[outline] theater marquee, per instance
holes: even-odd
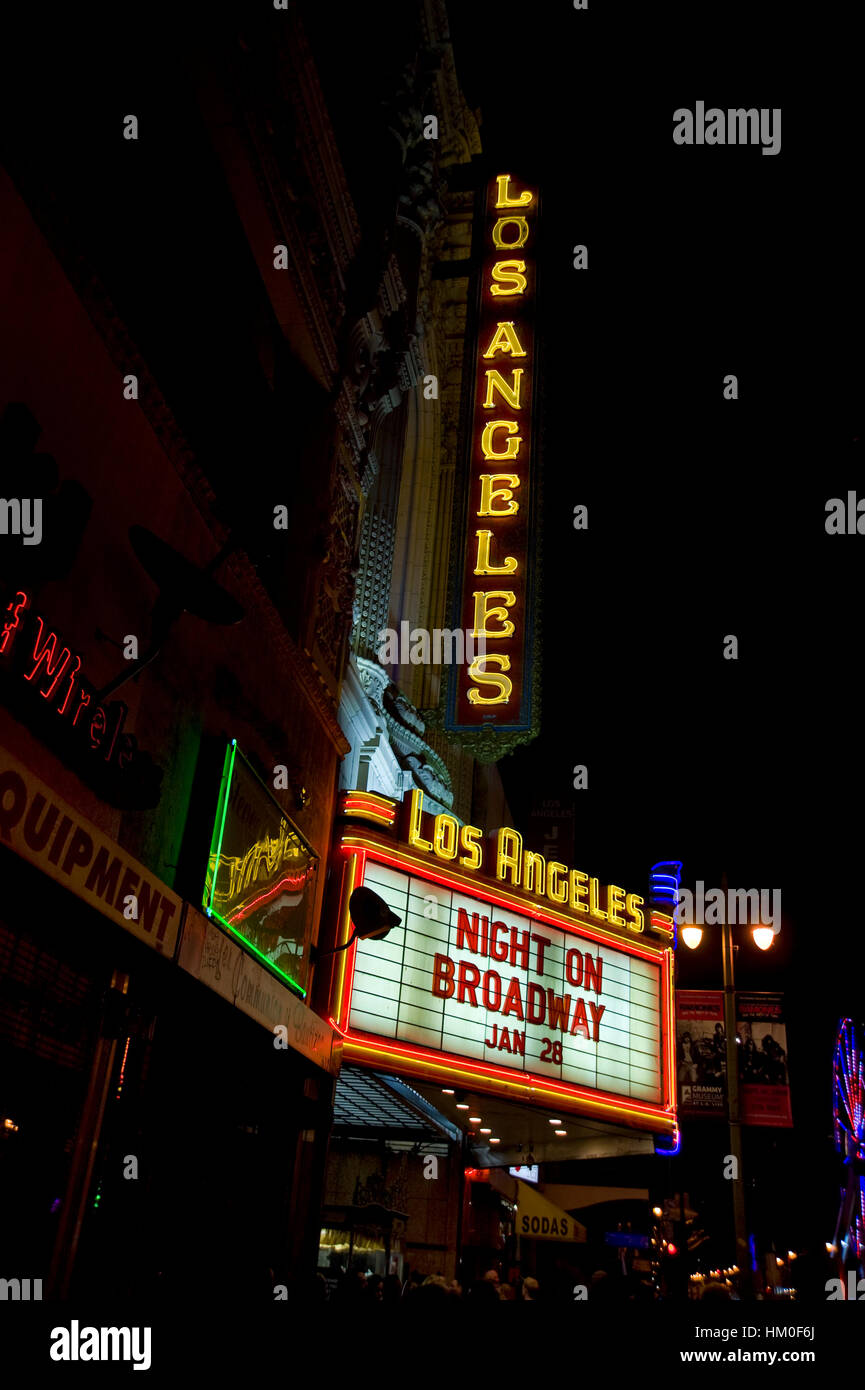
[[[653,939],[632,918],[613,929],[592,920],[587,905],[558,909],[540,894],[506,888],[471,869],[435,857],[432,825],[426,848],[348,827],[339,842],[343,881],[339,941],[349,937],[348,898],[361,882],[381,896],[401,921],[385,938],[358,942],[342,955],[335,986],[332,1021],[344,1037],[344,1059],[412,1076],[610,1120],[661,1134],[672,1134],[676,1125],[673,1061],[672,949],[667,942]],[[630,902],[635,913],[638,896],[607,887],[607,901]]]
[[[534,443],[536,255],[538,192],[507,172],[490,180],[485,209],[466,481],[466,498],[455,612],[456,628],[471,632],[478,654],[452,671],[446,718],[447,727],[469,742],[476,756],[500,757],[507,736],[507,747],[533,736],[532,697],[532,635],[535,457]]]

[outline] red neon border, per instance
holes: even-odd
[[[358,798],[382,804],[391,808],[395,809],[399,803],[392,798],[367,789],[357,788],[349,788],[340,793],[343,800],[354,798]]]
[[[356,817],[361,819],[373,821],[377,824],[383,825],[389,828],[394,824],[394,818],[364,805],[353,804],[344,806],[340,814],[345,817]]]
[[[627,940],[555,920],[556,914],[531,909],[525,914],[564,932],[613,947],[658,965],[661,990],[659,1005],[662,1040],[662,1052],[659,1065],[661,1100],[653,1104],[531,1073],[495,1067],[492,1063],[471,1060],[452,1054],[403,1043],[349,1028],[357,949],[356,941],[345,954],[351,958],[346,963],[332,1022],[343,1039],[345,1060],[365,1061],[363,1054],[373,1048],[381,1055],[403,1058],[417,1069],[417,1063],[425,1063],[477,1083],[487,1079],[494,1084],[494,1093],[500,1094],[505,1085],[516,1091],[547,1092],[563,1101],[577,1102],[569,1107],[573,1110],[611,1110],[632,1115],[637,1121],[652,1119],[665,1130],[675,1128],[674,1026],[672,980],[672,950],[668,947],[639,946]],[[455,871],[428,871],[425,864],[419,868],[411,854],[390,845],[345,843],[357,837],[348,833],[339,844],[349,865],[354,861],[353,887],[363,884],[367,858],[451,888],[455,887],[511,913],[523,905],[499,897],[491,887],[467,879]]]
[[[395,824],[397,809],[396,804],[388,799],[380,797],[373,793],[351,791],[342,794],[340,814],[348,816],[352,815],[367,816],[389,826]]]

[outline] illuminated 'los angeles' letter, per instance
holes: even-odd
[[[520,485],[519,475],[508,473],[480,474],[481,492],[480,504],[477,513],[478,517],[511,515],[519,511],[519,503],[514,499],[512,490]],[[492,505],[496,499],[501,499],[505,505],[497,508]],[[506,486],[497,486],[501,481]]]
[[[511,636],[515,630],[513,622],[508,618],[506,607],[512,606],[516,601],[515,592],[490,590],[483,592],[474,592],[474,624],[473,637],[483,637],[502,638]],[[486,625],[489,620],[499,620],[502,624],[501,630],[489,630]],[[495,599],[502,599],[502,604],[490,603]]]
[[[509,187],[511,177],[510,173],[497,176],[497,200],[495,205],[497,209],[530,205],[533,199],[533,194],[528,190],[523,191],[515,197],[510,196]]]
[[[490,359],[498,353],[509,354],[518,358],[523,358],[527,355],[519,340],[512,321],[497,323],[495,332],[487,348],[483,353],[484,359]]]
[[[478,541],[477,562],[474,570],[475,575],[494,574],[511,574],[517,571],[518,565],[517,558],[510,556],[505,558],[503,565],[497,567],[491,563],[490,552],[491,541],[493,532],[483,529],[476,532],[476,537]]]
[[[517,457],[522,440],[518,433],[519,425],[516,421],[500,420],[487,422],[482,435],[481,445],[484,459],[512,459]],[[496,450],[493,446],[496,431],[503,431],[506,435],[515,436],[506,441],[504,449]]]
[[[498,391],[503,402],[515,410],[522,409],[521,396],[521,380],[524,372],[524,368],[514,368],[512,375],[512,382],[510,386],[499,371],[491,368],[484,373],[486,384],[486,395],[483,405],[485,409],[494,407],[493,392]]]
[[[500,673],[510,670],[510,658],[502,654],[488,654],[474,659],[468,669],[469,679],[482,686],[493,686],[500,692],[494,696],[485,696],[476,688],[469,688],[466,696],[470,705],[490,705],[507,704],[513,689],[513,682],[505,675],[486,670],[489,665],[493,663],[499,667]]]
[[[494,264],[491,271],[492,284],[490,286],[490,294],[497,297],[506,297],[524,293],[527,285],[527,280],[524,273],[526,269],[526,261],[519,259],[503,259]]]

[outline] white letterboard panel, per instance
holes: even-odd
[[[535,919],[367,859],[364,880],[402,920],[385,939],[357,943],[349,1024],[351,1029],[453,1055],[649,1103],[661,1102],[660,965]]]

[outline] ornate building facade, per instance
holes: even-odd
[[[400,31],[406,38],[392,51],[379,85],[369,79],[375,65],[370,39],[355,31],[350,38],[368,60],[354,66],[355,83],[340,73],[339,105],[366,128],[378,129],[388,151],[371,195],[365,166],[359,179],[360,193],[391,212],[382,236],[364,260],[347,328],[348,370],[345,379],[347,435],[361,479],[362,507],[350,649],[339,716],[352,750],[342,763],[339,785],[377,791],[400,800],[413,786],[423,789],[429,807],[469,819],[479,799],[492,817],[506,818],[500,780],[494,768],[483,767],[439,729],[443,671],[434,661],[390,663],[382,659],[383,634],[405,626],[427,632],[447,629],[452,541],[478,158],[481,154],[479,125],[460,88],[442,0],[419,0],[408,15],[400,9]],[[370,92],[393,93],[376,104]]]

